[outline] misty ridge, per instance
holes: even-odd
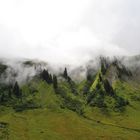
[[[4,67],[5,71],[0,75],[0,82],[2,83],[13,84],[17,81],[20,84],[24,84],[24,83],[29,81],[35,76],[40,74],[43,70],[47,70],[52,74],[54,74],[58,76],[58,77],[61,76],[65,68],[67,68],[70,77],[77,82],[79,82],[85,79],[86,79],[87,75],[90,74],[96,74],[96,72],[100,69],[101,63],[101,59],[104,58],[108,64],[112,63],[113,61],[117,61],[128,69],[133,72],[134,76],[137,78],[139,78],[140,65],[140,57],[138,54],[137,56],[133,56],[115,57],[107,57],[99,56],[84,63],[79,65],[61,64],[55,64],[44,61],[42,61],[35,59],[20,59],[22,58],[16,59],[12,58],[12,59],[1,58],[0,61],[0,67]]]
[[[73,0],[69,1],[62,0],[56,1],[57,0],[47,1],[43,0],[40,2],[36,0],[34,1],[31,0],[22,2],[22,1],[17,2],[17,1],[12,2],[8,0],[0,2],[0,39],[0,56],[8,58],[9,59],[0,59],[4,64],[9,66],[6,70],[6,74],[1,75],[2,81],[0,82],[17,81],[21,83],[33,77],[43,69],[47,69],[52,73],[58,75],[62,73],[66,66],[71,77],[78,81],[85,78],[89,71],[93,72],[98,70],[100,65],[99,60],[100,54],[106,57],[109,56],[111,60],[116,54],[120,57],[116,57],[127,67],[128,67],[134,71],[139,71],[139,56],[135,57],[129,57],[138,54],[140,41],[138,37],[140,33],[139,28],[140,23],[139,6],[139,1],[135,0],[132,1],[128,0],[119,0],[115,1],[107,0],[106,1],[102,0],[89,0],[77,1]],[[23,65],[24,61],[31,61],[32,65]],[[20,58],[30,58],[28,60]],[[127,55],[128,57],[122,57]]]

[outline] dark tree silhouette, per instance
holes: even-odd
[[[101,71],[104,76],[106,72],[106,69],[104,63],[101,63]]]
[[[52,84],[53,83],[53,79],[51,74],[49,74],[49,83]]]
[[[88,73],[86,77],[87,81],[92,81],[92,75]]]
[[[57,89],[58,87],[57,77],[54,75],[53,76],[53,85],[54,89]]]
[[[52,81],[52,75],[50,74],[49,73],[47,70],[43,70],[43,72],[41,74],[42,79],[46,81],[48,84],[52,84],[53,79]]]
[[[66,80],[68,77],[67,68],[65,68],[63,75]]]
[[[21,91],[19,87],[18,82],[16,82],[13,88],[13,93],[14,93],[16,97],[20,98],[22,95]]]
[[[72,81],[70,77],[68,75],[67,80],[69,84],[71,81]]]
[[[108,59],[109,58],[101,57],[100,57],[101,71],[103,75],[105,75],[108,67],[109,67],[110,63]]]
[[[100,73],[99,76],[99,80],[102,81],[102,77]]]
[[[48,81],[48,77],[49,77],[48,71],[46,71],[45,68],[41,74],[41,78],[42,76],[43,80]]]
[[[114,91],[112,87],[108,81],[107,79],[105,80],[104,81],[104,87],[107,93],[111,96],[115,95],[114,94]]]

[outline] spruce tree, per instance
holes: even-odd
[[[46,81],[48,84],[52,82],[49,82],[52,80],[49,78],[51,78],[49,73],[47,73],[49,72],[44,69],[41,75],[42,79]]]
[[[67,68],[65,68],[63,75],[66,80],[68,77]]]
[[[106,72],[106,69],[104,63],[101,63],[101,71],[104,76]]]
[[[16,97],[20,98],[22,94],[17,81],[16,82],[13,88],[13,93],[14,93]]]
[[[51,85],[53,81],[52,76],[53,75],[49,74],[49,82]]]
[[[53,85],[54,89],[57,89],[58,85],[57,78],[54,74],[53,77]]]

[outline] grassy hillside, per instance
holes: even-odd
[[[103,139],[110,140],[114,139],[139,140],[140,138],[140,131],[138,122],[139,116],[138,112],[132,109],[133,108],[128,108],[128,112],[126,112],[123,116],[119,114],[117,114],[113,116],[107,116],[101,113],[98,109],[96,110],[94,109],[90,115],[94,119],[86,119],[82,117],[71,111],[62,109],[56,111],[48,109],[38,109],[25,111],[18,113],[8,110],[8,113],[3,113],[1,112],[0,122],[3,123],[7,124],[6,128],[1,128],[1,139],[20,140],[39,140],[37,139],[44,140],[42,139],[47,140],[47,139],[52,140],[66,140],[64,139],[73,140],[79,139],[86,140]],[[134,115],[128,114],[131,112],[136,114],[132,114]],[[140,107],[140,106],[137,106],[137,110]],[[137,120],[136,118],[137,115]]]
[[[69,76],[65,70],[65,75],[53,76],[47,71],[43,71],[42,74],[36,76],[31,80],[19,86],[17,82],[14,86],[10,85],[5,84],[7,83],[0,84],[0,139],[3,140],[99,140],[119,140],[140,140],[140,87],[138,83],[132,78],[132,73],[123,66],[115,62],[106,64],[106,62],[103,62],[99,71],[95,74],[87,75],[87,79],[84,80],[79,83],[74,82]]]

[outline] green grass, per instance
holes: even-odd
[[[140,139],[140,132],[133,130],[125,128],[124,129],[122,124],[121,123],[122,128],[117,126],[119,124],[115,124],[107,121],[107,117],[106,117],[96,110],[96,115],[99,115],[97,120],[96,119],[97,116],[92,120],[86,119],[77,115],[77,114],[71,111],[67,110],[61,110],[61,109],[57,112],[53,111],[49,109],[36,109],[34,110],[30,110],[18,113],[11,112],[4,115],[0,116],[0,121],[5,122],[9,124],[8,128],[9,126],[8,136],[7,136],[9,140],[67,140],[94,140],[98,139],[113,140],[121,139],[132,140],[136,140]],[[115,117],[108,120],[113,119],[118,122],[120,118]],[[96,116],[94,115],[94,110],[92,115]],[[100,121],[100,123],[96,121],[101,120]],[[131,128],[133,128],[132,125]]]
[[[4,106],[0,106],[0,123],[6,124],[6,127],[0,129],[0,139],[3,140],[139,140],[140,138],[140,100],[139,102],[140,89],[139,85],[138,85],[133,82],[125,82],[117,81],[113,84],[113,88],[118,96],[121,96],[129,101],[129,105],[125,109],[123,112],[115,112],[112,110],[107,111],[103,108],[93,107],[87,106],[83,97],[82,99],[80,94],[74,95],[69,88],[68,83],[64,82],[58,84],[64,90],[65,96],[63,96],[56,94],[52,86],[41,80],[37,79],[30,82],[22,86],[23,98],[23,102],[32,100],[39,105],[39,108],[31,109],[26,109],[20,112],[16,112],[12,108]],[[67,105],[73,106],[73,104],[69,104],[65,103],[66,99],[70,99],[71,103],[80,102],[83,104],[84,114],[80,115],[75,111],[71,111]],[[79,92],[83,88],[85,81],[79,85]],[[109,102],[113,100],[111,99],[107,95],[105,101]],[[62,105],[66,106],[62,109]],[[96,80],[99,78],[97,76]]]
[[[22,90],[25,97],[25,100],[30,99],[30,98],[36,102],[37,104],[43,108],[45,107],[53,109],[56,109],[56,111],[58,107],[59,109],[60,104],[60,100],[57,95],[56,95],[54,90],[53,85],[48,85],[45,81],[39,80],[37,81],[32,81],[32,82],[27,84],[22,87]],[[32,93],[32,90],[36,91],[34,92],[36,93]]]

